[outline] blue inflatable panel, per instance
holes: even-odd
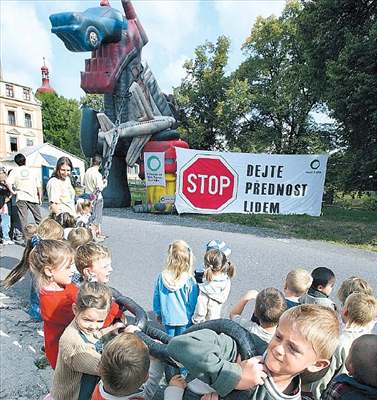
[[[98,152],[97,148],[98,144],[98,133],[100,126],[97,117],[97,112],[91,108],[84,105],[81,110],[80,136],[81,147],[82,151],[86,157],[92,157]]]

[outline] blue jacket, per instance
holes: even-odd
[[[194,278],[190,274],[185,274],[177,281],[175,281],[169,271],[166,270],[159,274],[154,290],[153,305],[153,310],[157,316],[161,318],[163,325],[180,326],[187,326],[190,322],[196,306],[198,294],[198,286]]]

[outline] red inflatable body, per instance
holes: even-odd
[[[150,141],[145,145],[141,156],[140,171],[139,175],[141,179],[144,179],[144,152],[165,152],[165,173],[175,173],[177,169],[176,156],[176,152],[175,147],[185,148],[187,149],[189,148],[188,144],[184,141],[179,139],[180,140],[160,141]]]

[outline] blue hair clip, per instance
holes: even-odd
[[[31,238],[31,243],[33,248],[37,246],[41,241],[42,239],[38,234],[34,234]]]

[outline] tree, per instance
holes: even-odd
[[[250,95],[247,100],[250,104],[250,109],[241,116],[245,123],[240,129],[236,138],[229,138],[229,142],[235,145],[241,139],[242,150],[265,151],[277,153],[303,153],[326,150],[330,144],[329,132],[317,125],[310,114],[318,108],[318,99],[316,91],[312,90],[310,83],[312,78],[310,69],[305,62],[303,49],[304,44],[298,32],[298,20],[302,7],[296,2],[291,2],[285,9],[281,17],[258,18],[243,46],[244,53],[247,57],[234,74],[233,78],[239,84],[243,81],[247,82]]]
[[[38,97],[42,104],[43,131],[45,141],[51,143],[60,148],[80,157],[83,157],[80,146],[79,134],[80,130],[80,114],[79,103],[73,99],[67,99],[62,96],[59,96],[53,93],[47,93],[43,94],[39,94]]]
[[[80,105],[83,106],[87,106],[97,111],[102,112],[104,111],[104,98],[102,94],[86,94],[85,96],[80,98]]]
[[[377,0],[318,0],[314,2],[304,2],[304,8],[300,18],[299,30],[305,44],[305,57],[313,76],[313,84],[311,90],[317,91],[317,96],[329,106],[331,116],[339,122],[341,130],[343,165],[341,171],[342,179],[338,179],[341,188],[345,190],[377,190],[377,28]]]
[[[217,40],[216,44],[209,42],[197,47],[195,51],[195,58],[187,61],[184,65],[186,72],[186,76],[179,87],[174,89],[174,95],[180,108],[180,130],[184,139],[187,140],[191,147],[198,149],[218,149],[224,147],[224,142],[223,133],[221,129],[222,125],[218,113],[218,106],[220,102],[224,100],[225,95],[230,79],[226,77],[224,70],[228,60],[228,53],[230,42],[228,38],[224,36],[220,36]]]

